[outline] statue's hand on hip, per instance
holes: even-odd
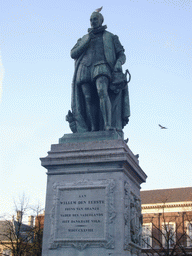
[[[114,71],[116,72],[118,72],[122,71],[122,66],[120,61],[118,59],[114,67]]]

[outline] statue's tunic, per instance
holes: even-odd
[[[113,70],[117,60],[121,60],[122,65],[125,61],[124,49],[119,40],[117,36],[103,29],[103,31],[99,31],[99,33],[96,33],[94,38],[90,40],[88,34],[79,39],[76,44],[71,51],[71,56],[75,61],[75,69],[72,86],[72,112],[76,125],[76,132],[83,132],[90,131],[86,121],[86,115],[84,98],[82,90],[80,85],[84,83],[90,83],[90,86],[95,86],[94,80],[100,75],[104,75],[108,77],[110,81]],[[121,130],[126,124],[125,120],[130,116],[129,99],[128,90],[128,86],[124,90],[120,90],[117,94],[109,89],[108,92],[111,103],[112,119],[112,127],[116,128],[117,130]],[[100,126],[98,130],[103,130],[103,127]],[[99,108],[99,101],[98,104],[95,108]]]
[[[107,76],[110,80],[111,76],[111,71],[104,54],[103,36],[103,32],[101,32],[96,34],[94,38],[90,41],[89,46],[84,55],[81,61],[77,72],[77,76],[76,81],[79,86],[79,84],[88,83],[93,84],[93,83],[98,76],[103,75]]]

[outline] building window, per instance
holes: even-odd
[[[188,222],[187,225],[187,246],[192,247],[192,223],[190,222]]]
[[[175,223],[171,222],[167,223],[163,223],[162,226],[162,244],[165,248],[169,247],[173,247],[175,245],[176,239],[175,227]]]
[[[152,223],[144,223],[142,227],[142,247],[143,249],[147,249],[152,247]]]

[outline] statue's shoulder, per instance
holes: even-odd
[[[105,38],[110,40],[110,39],[115,42],[116,41],[120,40],[119,39],[118,36],[110,32],[105,30],[104,32],[104,36]]]
[[[116,35],[110,32],[106,31],[105,31],[107,36],[105,37],[110,38],[108,37],[112,38],[112,39],[114,43],[114,44],[118,46],[118,45],[122,45],[121,44],[119,40],[119,37]]]
[[[81,39],[83,40],[88,38],[89,36],[89,34],[85,34]]]
[[[104,35],[104,42],[107,42],[111,44],[112,43],[114,45],[116,53],[117,52],[124,51],[124,49],[119,40],[119,37],[116,35],[115,35],[112,33],[105,30]]]
[[[78,44],[85,41],[89,38],[89,34],[87,34],[83,36],[77,40],[77,44]]]
[[[77,43],[79,44],[77,45],[85,44],[83,43],[87,42],[88,38],[89,38],[89,34],[87,34],[78,39]]]
[[[116,36],[114,34],[106,30],[105,29],[104,34],[107,36],[112,37]]]

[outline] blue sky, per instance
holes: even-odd
[[[12,0],[6,1],[0,0],[0,70],[1,126],[0,169],[1,175],[0,184],[1,190],[0,194],[1,202],[0,216],[4,213],[11,213],[13,204],[13,199],[24,192],[30,199],[31,205],[39,202],[44,205],[46,186],[46,170],[41,166],[39,158],[46,156],[51,144],[57,144],[59,139],[65,133],[70,133],[65,117],[71,103],[71,84],[74,68],[74,62],[70,57],[70,51],[78,39],[88,32],[90,14],[97,8],[103,6],[102,14],[109,31],[118,35],[121,42],[125,49],[127,60],[123,68],[129,69],[132,77],[129,87],[131,110],[130,122],[124,130],[125,138],[129,138],[129,146],[134,154],[139,154],[140,166],[148,176],[147,182],[142,185],[142,189],[150,189],[191,186],[192,182],[192,82],[192,29],[191,0],[174,1],[168,0],[122,0],[118,1],[110,0],[104,0],[95,2],[86,0],[74,0],[68,1],[62,0]],[[157,124],[167,126],[168,130],[161,130]]]

